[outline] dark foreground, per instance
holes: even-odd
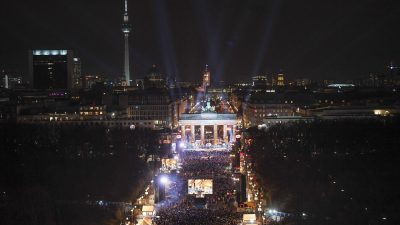
[[[283,224],[344,224],[399,224],[400,220],[399,200],[400,196],[400,162],[400,120],[396,118],[391,118],[384,120],[334,121],[318,121],[311,123],[299,123],[288,125],[278,125],[266,130],[251,129],[247,136],[252,142],[248,148],[256,164],[258,172],[263,181],[271,207],[292,214]]]
[[[0,220],[2,224],[114,224],[125,218],[117,202],[129,202],[134,199],[146,181],[148,171],[146,163],[137,156],[146,153],[145,149],[153,148],[154,139],[155,135],[148,130],[132,131],[128,129],[108,129],[104,127],[87,128],[83,127],[53,127],[53,126],[2,124],[0,131],[0,192]],[[101,204],[105,202],[110,202],[115,204]]]

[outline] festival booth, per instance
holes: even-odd
[[[143,218],[137,219],[137,223],[135,224],[140,225],[152,225],[153,223],[153,222],[152,218],[148,217]]]
[[[141,215],[136,219],[137,223],[135,224],[140,225],[151,225],[153,224],[152,217],[153,217],[155,212],[154,211],[154,205],[144,205],[142,206]]]
[[[142,208],[142,215],[145,217],[150,217],[154,215],[154,205],[143,205]]]

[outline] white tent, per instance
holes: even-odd
[[[154,205],[143,205],[142,208],[142,215],[145,216],[153,216],[154,212]]]
[[[256,224],[256,215],[254,214],[243,214],[243,223],[248,224]]]

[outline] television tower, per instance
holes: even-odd
[[[127,0],[125,0],[124,9],[123,20],[122,27],[122,31],[124,35],[124,40],[125,44],[124,51],[124,76],[126,81],[126,85],[129,86],[130,85],[130,81],[129,62],[129,34],[131,30],[131,24],[129,23],[128,10]]]

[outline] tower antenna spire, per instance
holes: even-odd
[[[127,0],[125,0],[125,12],[127,15]]]
[[[124,10],[122,27],[122,31],[124,35],[125,48],[124,49],[124,75],[126,83],[127,86],[131,85],[130,84],[129,59],[129,34],[131,30],[131,25],[129,22],[128,13],[128,9],[127,0],[125,0],[124,3]]]

